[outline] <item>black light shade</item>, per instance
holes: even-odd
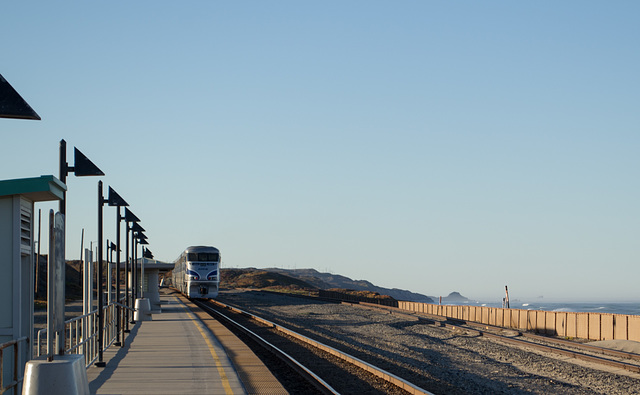
[[[0,118],[28,119],[35,120],[41,120],[41,118],[4,78],[0,74]]]
[[[104,174],[99,168],[80,151],[74,147],[74,172],[75,176],[103,176]]]
[[[136,216],[127,208],[125,208],[125,212],[124,219],[126,222],[138,222],[141,220]]]
[[[111,206],[128,206],[128,204],[113,188],[109,187],[108,201],[108,205]]]
[[[143,257],[150,259],[153,259],[154,257],[151,251],[150,250],[145,248],[144,250],[143,248]]]
[[[148,240],[143,239],[138,242],[141,245],[147,245],[150,244],[146,241]]]
[[[135,232],[144,232],[145,230],[144,228],[140,226],[137,222],[134,222],[132,226],[131,225],[131,230]]]
[[[136,238],[139,240],[147,240],[148,238],[145,234],[141,232],[137,232],[136,234]]]
[[[116,246],[113,242],[111,242],[109,248],[112,250],[116,250],[117,247]]]

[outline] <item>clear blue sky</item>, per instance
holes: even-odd
[[[313,268],[436,296],[458,291],[471,298],[500,301],[506,284],[513,298],[640,300],[640,181],[640,48],[640,3],[633,1],[503,1],[364,1],[208,1],[10,2],[3,5],[0,21],[1,73],[41,116],[42,121],[0,120],[0,180],[58,173],[58,141],[67,139],[70,159],[75,145],[106,173],[102,182],[118,191],[141,219],[156,258],[171,261],[188,245],[209,244],[221,248],[226,267]],[[85,244],[97,240],[97,178],[69,178],[67,258],[79,257],[81,229],[85,228]],[[105,208],[105,238],[115,238],[115,208]],[[55,204],[37,204],[45,212]]]

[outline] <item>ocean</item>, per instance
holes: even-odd
[[[510,308],[529,310],[559,311],[570,312],[591,312],[619,314],[636,315],[640,315],[640,303],[628,302],[596,302],[592,303],[582,302],[546,302],[538,301],[534,302],[516,301],[510,301]],[[470,302],[467,304],[472,305],[494,307],[503,307],[502,302],[496,303]]]

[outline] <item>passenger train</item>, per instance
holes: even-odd
[[[176,261],[172,276],[173,286],[186,296],[190,298],[194,298],[209,299],[217,297],[220,278],[220,263],[221,259],[220,252],[217,248],[209,246],[192,246],[185,249]]]

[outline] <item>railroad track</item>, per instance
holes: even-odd
[[[451,321],[443,317],[426,314],[419,314],[407,312],[396,308],[385,306],[379,306],[371,304],[364,305],[349,303],[363,308],[387,310],[392,313],[417,317],[424,320],[428,323],[453,330],[463,330],[514,346],[552,353],[561,356],[640,374],[640,354],[609,349],[572,341],[502,328],[467,322]],[[511,332],[510,336],[501,335],[505,330]]]
[[[347,303],[342,304],[314,298],[295,298],[275,293],[231,291],[222,294],[218,300],[245,310],[267,317],[272,321],[374,364],[423,388],[438,394],[465,394],[514,393],[548,394],[555,393],[583,395],[595,393],[628,394],[630,388],[640,388],[640,375],[631,367],[616,369],[604,367],[602,359],[589,363],[581,363],[577,357],[551,355],[550,349],[535,351],[534,346],[524,343],[512,344],[490,336],[496,333],[507,339],[516,337],[520,340],[539,341],[516,332],[483,326],[468,326],[439,317],[433,317],[400,310],[382,311],[377,307]],[[585,351],[606,359],[620,359],[617,357]],[[563,346],[545,342],[543,346],[561,348]],[[622,363],[633,365],[634,361],[626,360]],[[344,393],[360,393],[358,390]]]
[[[196,305],[217,319],[235,332],[239,332],[275,355],[316,388],[319,393],[328,394],[352,393],[367,394],[431,394],[431,393],[409,382],[386,371],[336,349],[309,338],[261,317],[217,301],[204,301],[192,300]]]

